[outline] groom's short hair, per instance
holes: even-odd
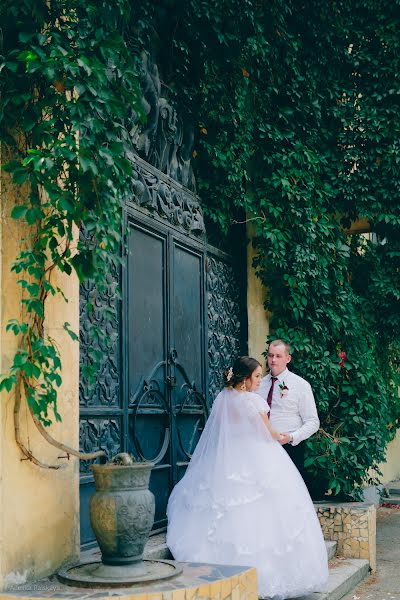
[[[287,353],[288,354],[290,355],[291,353],[291,348],[289,344],[285,341],[281,339],[277,339],[270,342],[269,347],[273,346],[282,345],[284,346]]]

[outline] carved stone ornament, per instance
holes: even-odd
[[[200,236],[205,234],[205,229],[203,213],[197,196],[182,186],[165,176],[132,153],[128,153],[128,157],[133,164],[132,190],[134,203],[156,213],[173,225],[181,228],[194,235]]]
[[[157,67],[146,54],[142,52],[141,59],[141,66],[139,77],[142,95],[142,108],[146,118],[145,123],[141,124],[137,114],[133,113],[133,126],[130,132],[131,138],[138,153],[144,160],[190,190],[195,191],[196,187],[195,180],[191,164],[194,136],[193,127],[183,123],[163,92],[163,87],[159,75]]]

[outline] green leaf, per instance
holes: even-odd
[[[27,362],[21,366],[21,371],[22,369],[25,373],[27,377],[32,377],[38,380],[42,372],[40,368],[35,364],[31,362]]]
[[[79,341],[79,336],[74,333],[70,328],[70,324],[67,322],[65,322],[63,327],[64,327],[65,330],[69,335],[73,341]]]
[[[14,357],[13,367],[18,368],[19,368],[26,363],[28,359],[28,355],[27,351],[23,350],[19,350],[15,356]]]
[[[18,169],[13,172],[13,182],[21,185],[22,184],[26,182],[29,177],[30,173],[27,169]]]
[[[6,390],[8,393],[11,392],[12,388],[16,383],[16,376],[14,375],[8,376],[10,377],[2,376],[0,378],[0,392],[4,390]]]
[[[27,329],[28,329],[28,325],[29,324],[20,322],[18,319],[10,319],[6,327],[6,331],[13,331],[14,335],[18,335],[21,333],[26,333]]]
[[[29,208],[25,205],[18,205],[14,206],[11,212],[11,217],[14,219],[20,219],[24,218],[28,209]]]

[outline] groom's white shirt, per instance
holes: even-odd
[[[320,424],[313,394],[310,384],[306,380],[286,369],[278,377],[274,387],[273,393],[271,410],[269,414],[271,424],[277,431],[282,432],[291,433],[293,437],[292,445],[296,445],[313,435],[318,429]],[[269,374],[262,379],[260,387],[257,392],[266,401],[271,384],[271,374]],[[282,388],[284,385],[288,388],[287,393],[282,393]]]

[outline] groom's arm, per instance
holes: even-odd
[[[292,433],[292,445],[295,446],[307,439],[319,429],[320,423],[317,411],[314,396],[310,384],[305,381],[303,390],[301,391],[299,399],[299,413],[303,423],[301,427]]]

